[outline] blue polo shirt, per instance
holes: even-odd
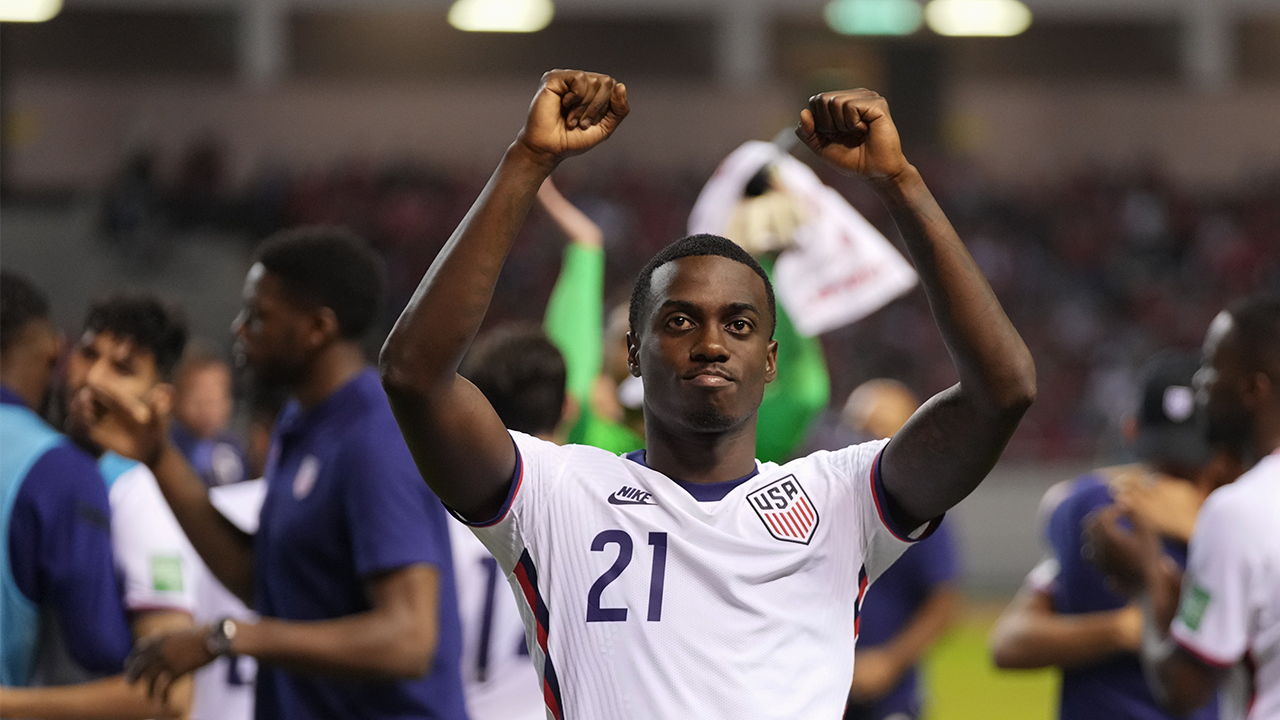
[[[1113,503],[1109,487],[1105,479],[1096,475],[1086,475],[1075,480],[1068,495],[1054,511],[1049,520],[1047,529],[1048,541],[1061,569],[1050,590],[1055,611],[1064,614],[1076,614],[1121,609],[1128,601],[1107,587],[1103,575],[1081,555],[1083,524],[1089,513]],[[1060,704],[1060,720],[1092,720],[1115,718],[1130,720],[1174,720],[1174,716],[1162,712],[1149,691],[1137,654],[1124,654],[1087,666],[1063,671]],[[1186,546],[1166,541],[1163,550],[1183,569],[1186,562]],[[1188,718],[1196,720],[1217,720],[1217,702],[1213,701]]]
[[[956,582],[959,572],[950,523],[943,521],[931,536],[913,545],[869,587],[862,606],[858,649],[872,648],[889,642],[910,622],[920,607],[941,584]],[[850,704],[845,713],[846,720],[880,720],[901,714],[914,718],[920,716],[921,706],[917,667],[912,666],[902,677],[896,686],[877,702],[865,705]]]
[[[114,572],[107,489],[93,459],[27,408],[19,396],[0,386],[0,619],[0,685],[26,685],[32,680],[42,621],[55,622],[59,631],[45,637],[63,637],[66,653],[89,673],[119,673],[133,642]]]
[[[351,720],[395,718],[466,718],[459,667],[461,638],[446,511],[421,478],[400,433],[376,373],[368,367],[323,402],[305,411],[294,401],[287,405],[277,423],[266,469],[267,493],[255,542],[255,609],[264,616],[296,621],[316,621],[354,615],[372,609],[364,587],[371,577],[417,563],[432,565],[439,571],[438,645],[429,675],[406,681],[350,681],[292,672],[267,664],[260,665],[257,683],[257,720],[316,718]]]

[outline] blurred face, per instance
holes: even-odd
[[[1233,319],[1229,313],[1224,311],[1217,316],[1211,324],[1204,343],[1202,365],[1194,380],[1198,402],[1205,414],[1210,441],[1238,451],[1244,448],[1252,435],[1253,421],[1242,395],[1247,377]]]
[[[282,281],[259,263],[252,266],[247,276],[242,294],[243,308],[234,320],[231,329],[236,339],[235,350],[238,363],[246,363],[262,380],[287,384],[295,383],[315,347],[312,316],[290,298]]]
[[[770,340],[771,328],[765,284],[748,266],[720,256],[694,256],[670,262],[654,271],[643,329],[639,338],[631,336],[630,357],[632,372],[645,378],[645,420],[692,432],[724,432],[753,419],[763,397],[764,385],[775,377],[776,343]]]
[[[179,384],[175,407],[175,414],[180,422],[196,437],[210,439],[218,437],[228,424],[233,410],[232,380],[229,368],[220,364],[211,364],[189,369],[184,372]]]
[[[53,373],[64,347],[64,339],[47,318],[37,318],[29,322],[20,329],[12,344],[0,358],[0,370],[5,376],[4,380],[38,411],[44,406]]]
[[[107,410],[100,404],[90,399],[85,389],[90,384],[113,388],[122,395],[141,399],[161,382],[154,356],[150,351],[139,347],[130,340],[119,337],[108,331],[98,332],[86,332],[79,340],[68,359],[67,370],[68,433],[79,439],[87,439],[87,427],[103,420]]]

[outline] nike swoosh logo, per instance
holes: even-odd
[[[656,503],[648,501],[628,500],[621,499],[611,494],[608,498],[608,503],[616,505],[656,505]]]

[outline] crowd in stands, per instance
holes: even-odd
[[[1129,172],[1088,169],[1039,186],[998,189],[971,166],[958,160],[930,159],[923,168],[932,188],[1035,355],[1042,395],[1023,422],[1005,457],[1037,460],[1082,459],[1115,453],[1112,429],[1130,408],[1141,364],[1160,347],[1196,348],[1212,316],[1230,299],[1280,282],[1280,176],[1242,182],[1232,192],[1204,195],[1176,185],[1154,168]],[[408,158],[386,163],[353,160],[318,169],[294,170],[278,167],[234,188],[215,140],[194,143],[172,173],[161,173],[156,156],[135,155],[106,193],[104,220],[109,236],[126,245],[134,233],[213,227],[241,231],[250,243],[274,230],[299,224],[339,224],[364,235],[385,256],[390,272],[388,326],[483,184],[484,175],[448,173]],[[601,226],[606,236],[606,301],[621,302],[642,262],[668,242],[681,236],[704,175],[612,172],[604,176],[570,172],[558,180],[567,195]],[[926,396],[956,380],[921,293],[914,292],[863,321],[823,337],[832,377],[832,398],[844,398],[858,383],[873,377],[897,377]],[[537,319],[559,271],[561,241],[547,218],[536,213],[515,247],[491,309],[490,322]],[[862,184],[824,172],[823,177],[890,238],[896,237],[886,211]]]

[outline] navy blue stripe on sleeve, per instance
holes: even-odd
[[[899,540],[905,542],[918,542],[930,536],[936,531],[944,516],[940,516],[929,521],[923,528],[907,529],[902,528],[896,520],[892,511],[892,501],[884,487],[881,472],[881,463],[883,450],[876,457],[872,465],[871,478],[873,496],[878,514],[885,527]]]

